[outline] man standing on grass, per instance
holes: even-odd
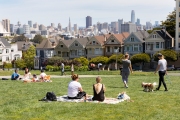
[[[61,66],[61,74],[63,77],[64,73],[64,63],[62,61]]]

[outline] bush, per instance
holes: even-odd
[[[53,71],[53,66],[49,65],[47,65],[46,68],[47,71]]]

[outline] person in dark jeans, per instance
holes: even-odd
[[[159,72],[159,84],[157,88],[155,89],[158,90],[159,90],[161,86],[161,81],[163,84],[166,92],[167,91],[168,91],[166,84],[164,80],[164,75],[167,74],[167,61],[166,61],[161,53],[158,53],[158,59],[159,57],[158,65],[156,69],[155,74],[158,70]]]

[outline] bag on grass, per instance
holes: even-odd
[[[47,92],[46,95],[46,99],[50,101],[57,101],[56,94],[55,96],[54,92]]]
[[[8,80],[8,78],[2,78],[2,80]]]

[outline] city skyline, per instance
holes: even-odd
[[[118,0],[120,1],[113,0],[104,2],[101,0],[97,1],[93,0],[89,1],[78,0],[74,1],[70,0],[62,0],[60,1],[56,0],[52,0],[49,3],[48,0],[43,0],[34,1],[36,0],[27,1],[19,0],[13,1],[15,0],[10,0],[6,1],[0,0],[0,5],[1,9],[0,14],[1,19],[9,19],[11,24],[15,24],[19,21],[23,24],[27,24],[30,19],[34,23],[42,24],[50,27],[51,23],[55,23],[56,28],[60,22],[63,28],[67,27],[69,23],[69,16],[71,19],[71,24],[76,24],[81,27],[86,27],[86,16],[92,16],[92,24],[96,24],[98,22],[108,22],[109,24],[113,21],[118,21],[118,19],[123,19],[125,23],[131,21],[131,11],[134,10],[136,15],[135,21],[138,17],[141,21],[141,24],[145,24],[148,20],[149,21],[154,24],[156,21],[160,21],[165,20],[168,14],[173,11],[175,6],[175,2],[171,0],[166,0],[166,2],[163,0],[156,1],[154,0],[149,1],[139,0],[129,2],[128,0],[126,1]],[[162,4],[163,1],[163,6]]]

